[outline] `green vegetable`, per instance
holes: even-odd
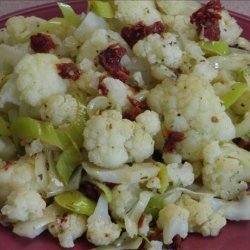
[[[57,133],[53,126],[49,123],[36,120],[29,117],[18,117],[12,124],[10,130],[14,138],[31,139],[39,139],[45,142],[46,143],[59,147],[60,149],[64,149],[64,146],[59,138]]]
[[[96,185],[98,189],[103,192],[104,195],[108,202],[111,202],[112,198],[112,193],[109,187],[103,183],[89,178],[84,178],[83,181],[86,181],[91,183],[95,185],[95,187]]]
[[[157,162],[157,164],[156,164],[160,169],[158,176],[159,180],[160,178],[161,188],[159,190],[160,193],[164,193],[166,191],[168,186],[169,186],[169,183],[167,171],[166,167],[163,163]]]
[[[10,124],[4,119],[1,117],[0,118],[0,135],[3,136],[10,136],[11,134],[10,128]]]
[[[88,198],[78,191],[69,191],[64,193],[63,193],[56,196],[55,197],[54,199],[57,204],[62,207],[69,210],[79,214],[83,214],[89,216],[93,214],[96,206],[96,203],[90,199]]]
[[[64,17],[64,18],[69,24],[74,26],[77,27],[80,25],[81,21],[80,16],[77,14],[75,12],[70,5],[63,3],[57,3]]]
[[[105,18],[113,18],[115,14],[114,9],[111,4],[110,2],[106,1],[95,0],[91,0],[90,2],[89,0],[89,5],[90,5],[92,10],[98,15]]]
[[[214,41],[210,42],[203,41],[199,42],[199,44],[200,48],[204,51],[207,56],[215,56],[219,55],[220,56],[228,55],[232,52],[231,51],[227,43],[223,41]]]
[[[164,201],[165,195],[158,195],[160,194],[153,196],[148,203],[147,208],[146,206],[145,213],[147,214],[151,214],[153,218],[153,220],[156,220],[158,216],[159,211],[164,207]]]
[[[239,82],[246,83],[250,85],[250,66],[248,66],[244,68],[239,71],[237,77],[237,81]]]
[[[81,163],[82,159],[82,155],[78,150],[73,147],[71,147],[62,152],[62,153],[59,157],[56,164],[56,170],[59,177],[62,182],[66,185],[67,185],[72,174],[75,168]]]
[[[235,83],[232,87],[231,91],[230,91],[223,96],[222,95],[221,99],[223,102],[226,109],[228,108],[238,100],[238,98],[240,98],[246,90],[247,89],[247,85],[244,83]]]

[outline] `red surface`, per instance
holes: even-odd
[[[229,222],[227,226],[222,230],[219,237],[211,238],[204,238],[195,234],[191,235],[183,241],[182,250],[250,250],[250,222]],[[0,227],[0,250],[56,250],[63,249],[58,244],[57,240],[52,238],[50,235],[46,233],[38,237],[34,240],[23,238],[13,234],[10,229],[6,228]],[[45,6],[30,8],[23,11],[19,11],[2,17],[0,19],[0,27],[3,27],[7,18],[16,15],[23,15],[27,16],[32,15],[48,19],[56,16],[60,16],[60,12],[54,2]],[[239,24],[244,30],[243,35],[250,40],[250,32],[249,28],[250,22],[250,18],[236,13],[232,12],[233,16],[237,19]],[[87,8],[86,1],[82,0],[70,0],[65,2],[70,3],[73,8],[79,13]],[[92,247],[83,239],[76,241],[76,246],[72,249],[77,250],[88,250]]]

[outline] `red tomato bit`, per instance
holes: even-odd
[[[250,141],[246,141],[239,137],[235,138],[232,140],[233,142],[234,143],[241,148],[246,149],[244,150],[250,151]]]
[[[120,64],[121,58],[125,55],[126,51],[126,49],[122,47],[118,44],[113,44],[99,54],[99,64],[113,77],[122,81],[122,82],[126,82],[127,81],[129,76],[129,72]]]
[[[190,21],[190,22],[195,24],[197,29],[198,34],[203,34],[204,37],[211,41],[216,41],[220,40],[220,34],[219,21],[221,18],[220,11],[223,10],[220,0],[212,0],[192,14]]]
[[[125,110],[123,114],[123,118],[126,119],[133,121],[135,121],[136,117],[140,114],[144,112],[146,109],[147,111],[147,106],[139,101],[135,99],[128,96],[129,97],[127,97],[129,101],[132,105],[133,107],[131,109],[127,110]]]
[[[16,161],[12,160],[13,161],[10,161],[3,166],[4,171],[8,171],[8,170],[12,165],[16,164]]]
[[[144,222],[145,216],[146,215],[142,214],[139,219],[138,222],[138,223],[137,227],[138,225],[138,229],[142,228]]]
[[[176,148],[176,143],[180,142],[185,139],[184,133],[181,132],[171,131],[167,136],[165,140],[165,143],[163,147],[163,152],[166,153],[172,153]]]
[[[30,37],[30,46],[33,50],[34,52],[39,53],[47,53],[52,50],[56,48],[55,44],[50,35],[45,34],[41,33],[39,33]]]
[[[129,45],[132,48],[138,41],[143,39],[148,36],[148,35],[157,33],[159,34],[163,32],[165,28],[162,22],[159,21],[154,23],[153,24],[148,26],[143,23],[144,22],[139,22],[133,25],[124,27],[121,32],[121,35],[123,38]]]
[[[77,66],[73,63],[62,63],[55,66],[57,66],[58,74],[64,79],[69,79],[75,81],[79,79],[80,75],[80,71]]]

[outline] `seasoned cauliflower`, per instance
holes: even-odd
[[[223,10],[220,14],[222,18],[219,20],[220,34],[220,38],[226,42],[230,45],[233,45],[237,43],[237,40],[243,30],[242,29],[237,23],[237,21],[232,17],[230,15],[227,10]]]
[[[183,163],[185,164],[180,163],[180,164],[175,163],[169,164],[167,166],[167,171],[170,183],[172,183],[173,187],[181,186],[185,187],[191,185],[194,181],[194,176],[193,169],[191,164],[187,162]]]
[[[146,250],[162,250],[163,244],[161,241],[153,240],[149,242],[147,242],[146,246]]]
[[[181,75],[175,84],[174,84],[166,79],[163,83],[158,85],[150,91],[147,98],[147,102],[150,108],[159,114],[164,116],[163,126],[165,130],[182,132],[184,135],[184,139],[180,142],[176,143],[176,152],[182,155],[184,159],[192,161],[201,160],[203,159],[202,150],[209,140],[216,140],[227,141],[233,139],[235,136],[235,129],[220,100],[215,94],[213,89],[208,80],[211,80],[214,73],[206,63],[202,66],[197,67],[190,75]],[[204,75],[206,67],[209,73],[208,75]]]
[[[20,189],[13,190],[8,197],[5,205],[2,207],[1,212],[3,215],[7,216],[8,220],[8,221],[13,222],[22,221],[33,220],[38,218],[42,216],[46,205],[45,201],[41,198],[40,194],[35,191],[28,189],[24,188],[20,188]]]
[[[186,237],[188,233],[188,223],[189,213],[187,209],[181,207],[167,201],[164,207],[164,208],[160,210],[159,215],[157,222],[157,226],[162,229],[163,229],[163,240],[164,244],[170,244],[173,242],[173,238],[177,235],[178,235],[182,238],[186,238]]]
[[[70,95],[68,94],[64,95],[60,94],[56,95],[53,95],[48,97],[42,105],[40,109],[40,114],[42,119],[50,121],[54,126],[59,126],[63,125],[66,126],[71,123],[75,121],[77,114],[78,108],[78,104],[76,99]]]
[[[116,168],[127,162],[141,162],[151,156],[154,150],[154,142],[150,134],[146,132],[144,128],[141,124],[124,119],[122,119],[122,115],[118,111],[108,110],[110,111],[105,111],[100,115],[92,116],[90,120],[87,121],[84,131],[84,146],[88,152],[88,156],[90,161],[99,166],[107,168]]]
[[[154,3],[155,2],[151,0],[147,1],[129,0],[124,1],[116,0],[114,1],[115,11],[115,18],[116,18],[121,22],[125,24],[133,24],[137,23],[141,21],[147,25],[150,25],[158,21],[161,21],[160,13],[158,12]]]
[[[139,197],[140,188],[139,188],[138,184],[122,184],[115,186],[112,190],[112,199],[109,205],[111,212],[112,216],[117,219],[124,219],[125,215],[130,211],[137,201]]]
[[[158,34],[153,34],[148,36],[144,39],[139,41],[134,45],[133,50],[136,56],[147,59],[147,60],[151,65],[160,64],[161,64],[167,67],[174,68],[178,68],[180,65],[182,61],[183,52],[182,51],[177,43],[177,37],[175,34],[169,33],[165,33],[161,36]]]
[[[222,228],[226,225],[226,219],[218,213],[213,212],[212,206],[209,199],[208,200],[204,199],[199,201],[192,199],[189,195],[183,194],[176,204],[188,210],[189,212],[189,217],[188,222],[189,232],[195,232],[200,233],[204,236],[217,236]]]
[[[65,93],[68,87],[69,81],[60,77],[55,66],[61,62],[57,57],[51,54],[35,54],[33,55],[28,55],[24,56],[18,64],[15,69],[15,73],[17,74],[16,85],[18,90],[20,94],[20,100],[21,100],[32,106],[37,106],[48,97],[51,95]]]
[[[108,203],[104,196],[102,195],[98,198],[98,202],[94,212],[88,219],[87,222],[87,239],[92,243],[98,246],[103,245],[107,245],[113,242],[119,237],[121,232],[121,228],[116,224],[112,222],[110,217],[108,213]]]
[[[249,167],[250,153],[243,149],[239,148],[235,145],[227,143],[220,145],[218,141],[212,141],[203,149],[204,165],[202,172],[203,183],[205,187],[213,191],[217,195],[224,199],[229,200],[237,198],[237,197],[241,191],[246,190],[248,186],[246,182],[250,181],[250,169]]]
[[[65,248],[70,248],[74,247],[74,240],[80,237],[86,232],[87,228],[87,218],[83,215],[75,214],[71,213],[73,214],[68,214],[65,216],[57,218],[56,221],[53,222],[48,225],[48,229],[49,231],[53,236],[58,238],[59,240],[60,245]]]
[[[160,125],[161,127],[159,116],[156,112],[147,110],[137,116],[136,118],[136,122],[142,124],[145,128],[145,129],[149,134],[153,136],[157,134],[160,130]]]

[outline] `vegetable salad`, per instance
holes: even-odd
[[[15,234],[33,239],[47,230],[57,239],[62,247],[71,248],[77,238],[84,237],[98,249],[136,249],[159,250],[170,246],[180,249],[181,240],[194,232],[205,236],[217,236],[228,221],[250,220],[250,197],[248,193],[248,183],[250,179],[250,53],[250,42],[241,36],[242,29],[223,7],[219,0],[213,0],[202,6],[198,1],[149,0],[145,1],[127,0],[100,1],[91,0],[88,12],[77,15],[68,4],[58,3],[62,16],[46,20],[36,17],[15,16],[8,19],[6,26],[0,30],[0,196],[1,224],[12,227]]]

